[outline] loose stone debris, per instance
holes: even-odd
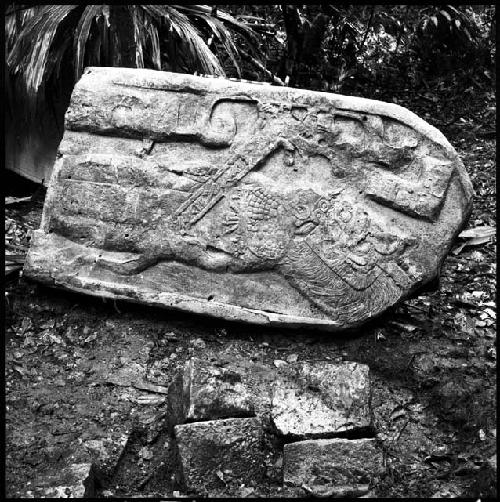
[[[82,446],[92,460],[74,487],[60,481],[50,484],[51,496],[60,496],[70,490],[75,498],[97,492],[107,494],[106,484],[128,451],[135,451],[141,462],[153,462],[165,466],[163,476],[168,481],[166,491],[205,496],[218,496],[222,493],[240,497],[252,496],[253,490],[282,483],[282,496],[349,496],[358,497],[366,495],[375,485],[383,472],[381,441],[373,439],[375,432],[372,423],[370,374],[367,365],[350,362],[295,362],[279,368],[242,359],[208,360],[192,357],[179,371],[168,387],[167,402],[139,433],[133,431],[115,448],[101,440],[85,441]],[[144,441],[135,440],[142,434]],[[281,391],[286,385],[287,393]]]
[[[90,294],[259,324],[314,327],[337,332],[360,325],[413,294],[436,277],[445,256],[471,213],[472,185],[455,150],[440,132],[401,106],[367,99],[141,69],[115,68],[88,68],[75,87],[65,119],[65,131],[49,186],[40,230],[34,232],[23,275],[50,285]]]

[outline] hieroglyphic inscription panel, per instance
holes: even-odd
[[[24,271],[27,277],[74,290],[254,323],[320,327],[335,331],[357,326],[419,290],[437,275],[440,264],[471,212],[472,186],[458,155],[440,132],[402,107],[372,100],[301,90],[145,70],[110,68],[88,68],[75,88],[65,122],[65,131],[49,188],[40,230],[36,231]]]

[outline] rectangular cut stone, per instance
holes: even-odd
[[[207,361],[192,357],[178,373],[168,389],[168,414],[171,427],[186,422],[257,416],[266,420],[270,417],[279,435],[303,438],[324,437],[355,432],[359,434],[372,430],[372,416],[370,404],[371,391],[368,366],[356,363],[294,363],[277,368],[240,359],[229,361]]]
[[[62,466],[58,466],[57,472],[39,476],[32,483],[33,498],[90,498],[96,496],[96,479],[94,466],[90,463],[82,463],[78,464],[70,464]]]
[[[336,438],[332,439],[309,440],[292,443],[284,445],[283,467],[284,471],[284,485],[300,486],[304,484],[310,487],[316,487],[324,485],[337,486],[350,486],[371,484],[384,472],[382,451],[376,445],[375,439],[345,439]]]
[[[263,481],[265,469],[265,455],[262,426],[259,420],[254,418],[242,418],[199,422],[176,426],[174,430],[178,448],[183,477],[186,489],[202,495],[218,492],[229,487],[252,486],[259,486]]]
[[[357,431],[357,433],[370,430],[372,426],[371,391],[368,366],[352,362],[346,363],[332,363],[316,362],[314,363],[298,363],[282,367],[273,385],[271,412],[271,418],[279,434],[287,436],[306,438],[321,437],[330,437],[335,434]]]
[[[186,362],[169,389],[169,405],[170,415],[177,425],[189,421],[213,420],[223,418],[251,417],[255,415],[252,396],[247,386],[242,383],[241,371],[233,371],[196,358],[192,358]]]
[[[265,325],[307,326],[333,331],[356,327],[410,295],[435,278],[446,254],[471,212],[472,185],[456,152],[440,132],[400,106],[361,98],[140,69],[116,68],[88,68],[76,85],[65,119],[65,131],[49,185],[40,229],[35,231],[25,265],[25,276],[50,285],[84,293]]]
[[[243,360],[224,361],[220,360],[214,362],[192,357],[186,362],[184,366],[175,377],[168,391],[168,404],[170,424],[175,425],[195,421],[213,420],[217,419],[260,416],[269,410],[271,401],[271,389],[276,375],[275,368]]]

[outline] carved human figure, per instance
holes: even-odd
[[[398,262],[408,248],[416,244],[411,239],[386,232],[372,221],[362,202],[364,196],[416,217],[432,219],[438,214],[451,173],[445,161],[437,170],[425,164],[422,173],[434,189],[434,197],[423,199],[417,190],[419,179],[408,182],[395,170],[378,177],[374,169],[363,187],[364,193],[354,198],[342,194],[343,188],[337,182],[334,160],[337,151],[346,152],[369,134],[381,134],[382,126],[368,122],[366,128],[361,114],[341,112],[339,124],[335,120],[335,110],[327,111],[276,103],[262,103],[237,96],[213,101],[204,119],[192,125],[183,123],[169,130],[170,139],[194,138],[205,147],[225,150],[225,162],[220,166],[200,166],[196,173],[197,182],[173,213],[164,217],[150,238],[137,239],[134,245],[139,252],[136,258],[118,263],[103,257],[97,263],[121,274],[136,274],[163,260],[177,260],[209,270],[242,273],[269,270],[278,272],[315,305],[343,324],[365,317],[396,301],[413,280]],[[308,179],[313,188],[291,187],[274,179],[276,186],[265,186],[248,175],[258,171],[281,152],[285,169],[294,170],[296,182],[300,184],[300,158],[320,158],[327,164],[324,187]],[[401,162],[413,162],[411,153],[419,141],[403,146],[403,155],[388,144],[372,149],[363,146],[356,155],[366,162],[376,164],[385,153]],[[256,113],[253,123],[235,112],[235,107],[241,107],[246,114]],[[405,197],[401,196],[403,186],[407,189]]]

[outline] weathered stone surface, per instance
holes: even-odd
[[[258,486],[262,480],[265,473],[263,435],[262,426],[259,420],[254,418],[239,418],[192,423],[176,426],[174,430],[177,443],[184,481],[186,489],[201,494],[206,494],[213,490],[224,488],[229,484],[251,486]]]
[[[171,425],[181,424],[190,421],[214,420],[221,418],[232,418],[260,416],[270,409],[272,387],[276,378],[275,368],[241,359],[229,361],[228,360],[208,361],[193,357],[188,360],[182,369],[178,372],[169,388],[168,397],[168,412]]]
[[[24,275],[49,284],[82,292],[256,323],[321,327],[332,331],[356,326],[408,296],[435,277],[447,251],[471,212],[472,186],[458,155],[441,133],[409,111],[396,105],[354,97],[138,69],[88,68],[75,87],[65,121],[66,128],[48,190],[41,228],[34,233]]]
[[[327,364],[321,362],[317,363],[298,363],[281,368],[273,386],[271,418],[279,434],[302,438],[325,437],[340,433],[356,431],[360,432],[370,430],[372,423],[372,415],[370,405],[371,392],[368,366],[352,362]]]
[[[284,481],[285,485],[317,487],[322,485],[343,486],[353,486],[373,483],[375,479],[384,472],[382,451],[375,445],[375,439],[336,439],[307,440],[284,445],[284,458],[283,462],[284,474]]]
[[[286,365],[279,368],[243,360],[221,361],[209,361],[192,357],[175,377],[169,389],[168,398],[168,408],[169,422],[172,427],[186,422],[256,416],[270,418],[279,434],[299,438],[330,437],[335,434],[350,432],[362,433],[371,430],[372,418],[370,403],[371,392],[368,366],[356,363],[309,363],[303,362]]]
[[[41,477],[34,482],[33,495],[38,498],[82,498],[93,497],[96,495],[95,486],[95,475],[93,465],[89,463],[81,463],[77,464],[73,464],[62,467],[58,470],[57,474],[53,474],[46,477]]]

